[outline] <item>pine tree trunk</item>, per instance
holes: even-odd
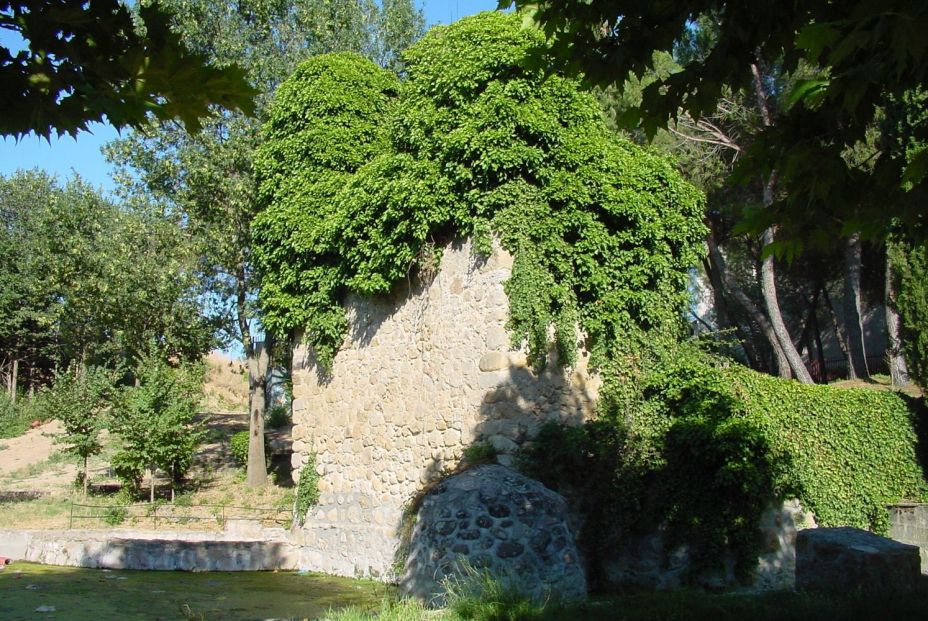
[[[818,297],[822,289],[820,287],[817,289],[812,310],[813,334],[815,342],[817,357],[820,369],[820,376],[817,381],[825,381],[826,364],[820,326],[817,313]]]
[[[85,498],[88,495],[89,485],[88,460],[88,456],[84,456],[83,461],[83,494]]]
[[[890,374],[893,386],[907,386],[910,381],[905,360],[901,352],[900,319],[895,307],[896,296],[895,281],[889,253],[887,250],[884,291],[884,304],[886,316],[887,338],[888,347],[886,352]]]
[[[772,254],[768,254],[763,260],[761,266],[761,289],[768,317],[794,377],[801,382],[809,384],[814,383],[793,343],[782,317],[776,291],[774,259]],[[758,108],[764,127],[771,127],[774,122],[773,116],[761,71],[760,61],[751,64],[755,94]],[[769,209],[774,201],[778,173],[774,169],[765,181],[763,188],[763,206]],[[767,248],[774,240],[774,229],[769,227],[762,234],[762,247]]]
[[[836,340],[845,358],[849,374],[853,372],[852,365],[850,357],[850,353],[847,347],[847,337],[828,293],[827,288],[823,288],[822,290],[826,308],[829,314],[835,334]]]
[[[150,479],[150,503],[154,503],[155,499],[155,470],[154,466],[149,467]]]
[[[730,293],[762,331],[772,350],[776,359],[777,370],[781,377],[790,377],[790,373],[788,361],[769,321],[762,311],[754,302],[741,288],[727,269],[725,261],[711,234],[708,239],[709,259],[721,282],[723,282]]]
[[[761,262],[761,288],[765,306],[773,330],[787,360],[793,375],[798,381],[808,384],[814,383],[806,367],[794,345],[783,320],[778,301],[776,292],[774,259],[772,254],[768,254]],[[772,228],[767,228],[762,235],[763,246],[766,247],[774,241]],[[767,200],[767,191],[765,188],[765,203],[769,204]]]
[[[849,375],[851,379],[858,378],[864,379],[869,378],[862,327],[860,289],[862,250],[859,234],[854,232],[846,241],[845,250],[844,307],[845,329],[850,362]]]

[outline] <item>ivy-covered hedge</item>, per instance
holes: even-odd
[[[807,385],[759,374],[737,365],[724,371],[743,406],[741,415],[758,426],[769,440],[772,453],[784,455],[790,464],[781,487],[794,490],[807,508],[815,512],[821,526],[849,525],[884,532],[887,527],[886,505],[904,498],[917,499],[925,494],[925,478],[918,452],[920,445],[917,433],[925,421],[924,403],[895,392]]]
[[[602,419],[579,428],[547,427],[523,456],[523,468],[545,483],[565,492],[588,518],[581,542],[594,567],[630,532],[652,530],[659,524],[667,525],[671,543],[688,543],[699,565],[718,563],[723,549],[733,551],[742,577],[753,571],[762,544],[757,526],[762,512],[773,502],[796,496],[823,526],[848,525],[885,532],[887,525],[886,503],[923,496],[926,486],[917,435],[925,419],[924,404],[892,392],[810,385],[763,375],[704,353],[689,343],[652,348],[652,363],[635,378],[635,394],[606,406]]]

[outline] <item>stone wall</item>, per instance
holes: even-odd
[[[587,360],[581,357],[574,369],[565,370],[552,363],[538,375],[527,365],[525,352],[512,349],[507,331],[508,301],[502,285],[511,273],[512,257],[497,246],[489,258],[474,257],[469,243],[458,243],[445,249],[438,273],[428,283],[407,285],[392,298],[349,300],[350,333],[327,378],[316,368],[312,350],[304,344],[295,349],[293,362],[294,476],[296,480],[310,450],[316,453],[321,495],[320,504],[311,511],[296,541],[304,546],[301,567],[335,574],[392,577],[403,507],[430,482],[458,464],[465,448],[477,442],[489,442],[503,454],[502,463],[547,420],[579,423],[593,412],[599,380],[587,372]]]
[[[233,533],[183,531],[105,530],[0,530],[0,555],[15,559],[51,565],[116,569],[205,571],[254,571],[295,569],[299,567],[300,551],[290,543],[287,532],[279,529],[263,529],[252,538]]]
[[[928,504],[922,503],[908,503],[889,506],[890,522],[890,538],[903,543],[919,546],[920,550],[921,568],[922,574],[928,574]]]

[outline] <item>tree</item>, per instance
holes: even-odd
[[[17,33],[27,45],[22,51],[0,46],[0,106],[5,111],[0,122],[0,135],[23,135],[31,131],[43,136],[71,134],[87,129],[87,123],[106,119],[117,128],[141,126],[152,114],[160,120],[180,119],[190,132],[199,128],[199,119],[208,115],[212,104],[251,114],[255,92],[247,82],[242,70],[234,66],[219,68],[210,65],[204,56],[189,52],[168,26],[169,16],[155,3],[141,3],[134,18],[127,6],[117,0],[72,1],[66,0],[16,0],[0,2],[0,28]]]
[[[794,250],[805,244],[827,245],[837,231],[872,237],[886,236],[894,222],[922,239],[927,233],[923,207],[928,183],[928,149],[921,148],[905,161],[880,155],[863,168],[846,159],[846,150],[866,140],[866,132],[878,119],[880,106],[926,84],[928,46],[921,35],[928,27],[928,5],[903,0],[835,2],[819,0],[808,2],[687,2],[657,3],[639,0],[515,0],[516,7],[530,7],[552,41],[544,55],[556,68],[584,74],[592,83],[621,83],[630,75],[641,76],[653,67],[654,50],[670,51],[701,15],[714,21],[719,33],[703,62],[690,65],[647,86],[640,105],[622,119],[632,125],[641,125],[650,135],[685,112],[696,120],[714,112],[726,89],[749,90],[757,86],[756,69],[778,65],[785,74],[811,71],[781,95],[789,104],[775,123],[767,125],[741,159],[741,178],[776,173],[782,191],[767,208],[748,215],[748,222],[757,232],[777,224],[781,240],[775,248],[782,249],[784,239],[794,242]]]
[[[757,269],[749,273],[760,292],[759,300],[752,299],[728,265],[721,248],[722,243],[734,237],[732,220],[759,204],[769,208],[779,191],[777,171],[759,176],[741,188],[731,188],[726,182],[735,165],[764,129],[775,123],[781,104],[775,95],[785,78],[774,69],[754,65],[754,81],[750,90],[737,91],[727,88],[715,111],[698,118],[684,112],[655,139],[657,146],[679,159],[682,173],[707,192],[707,220],[710,224],[706,271],[717,292],[717,302],[724,302],[725,295],[741,310],[724,314],[726,322],[741,315],[763,335],[776,361],[776,371],[783,377],[793,377],[810,384],[812,379],[794,344],[781,309],[774,256],[758,256]],[[718,36],[716,27],[709,19],[701,18],[676,44],[672,55],[660,51],[652,57],[652,68],[645,75],[628,79],[621,89],[607,89],[601,97],[613,119],[622,118],[639,106],[651,86],[691,66],[704,63]],[[773,244],[774,230],[768,226],[761,234],[761,245]],[[744,343],[751,331],[736,321]]]
[[[141,481],[142,473],[147,469],[150,477],[150,502],[154,501],[157,470],[169,475],[173,500],[175,488],[190,467],[196,449],[206,435],[203,425],[195,419],[202,390],[203,370],[201,366],[188,364],[172,367],[155,343],[151,343],[150,348],[137,362],[134,371],[139,385],[124,388],[117,400],[113,411],[111,428],[119,435],[123,445],[111,461],[119,477],[132,488],[137,488]]]
[[[214,326],[200,313],[194,257],[175,221],[149,203],[138,201],[116,205],[76,177],[63,186],[47,174],[31,171],[0,178],[0,244],[4,251],[0,256],[0,312],[5,319],[0,324],[0,350],[6,360],[21,362],[21,373],[31,385],[41,384],[53,367],[67,368],[73,360],[84,366],[102,366],[112,369],[127,365],[147,349],[149,339],[156,338],[171,355],[183,359],[196,359],[212,347]]]
[[[897,240],[890,245],[889,256],[893,273],[892,283],[896,285],[895,302],[901,321],[902,348],[909,371],[913,379],[922,387],[928,386],[928,245],[908,243]]]
[[[73,362],[65,371],[55,371],[51,387],[42,390],[41,397],[44,407],[63,423],[65,432],[56,440],[65,445],[65,451],[80,459],[82,469],[77,479],[82,483],[83,493],[87,494],[89,483],[88,459],[102,451],[103,446],[100,439],[100,432],[106,427],[107,413],[114,395],[116,378],[113,371],[98,367],[82,367]]]
[[[239,62],[259,91],[257,120],[238,114],[217,114],[207,121],[204,131],[192,137],[178,127],[148,127],[110,146],[109,158],[123,167],[126,186],[133,193],[153,196],[166,208],[182,214],[187,232],[200,244],[201,262],[209,279],[211,299],[224,308],[225,335],[241,343],[248,362],[251,447],[246,481],[252,486],[262,486],[266,480],[263,434],[266,371],[272,355],[273,334],[260,347],[252,335],[262,330],[254,303],[257,287],[252,263],[250,222],[257,208],[252,158],[258,143],[258,130],[277,85],[304,59],[320,53],[341,50],[359,51],[393,65],[400,51],[422,32],[422,17],[409,0],[384,2],[381,10],[371,0],[297,0],[286,2],[271,0],[250,0],[233,3],[171,0],[165,4],[176,11],[173,27],[187,46],[222,66]]]

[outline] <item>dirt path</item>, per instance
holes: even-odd
[[[59,451],[60,447],[54,443],[54,437],[63,433],[63,425],[57,420],[45,424],[35,429],[31,429],[21,436],[14,438],[0,440],[0,477],[6,477],[29,466],[46,461],[52,454]]]

